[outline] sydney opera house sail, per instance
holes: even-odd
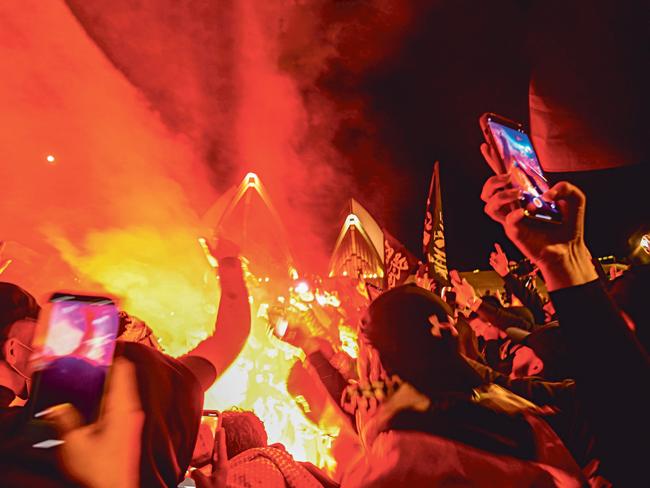
[[[248,173],[239,184],[222,195],[208,211],[203,218],[203,226],[213,232],[215,238],[225,237],[241,245],[241,254],[250,261],[251,271],[258,277],[272,276],[276,279],[289,279],[294,269],[294,260],[288,242],[287,235],[283,222],[272,203],[266,190],[258,176],[253,173]]]
[[[384,276],[383,259],[383,232],[372,216],[356,200],[351,199],[346,207],[346,216],[332,254],[329,267],[329,277],[342,276],[358,277],[379,285]]]

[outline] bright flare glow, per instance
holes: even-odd
[[[346,224],[348,227],[353,225],[359,227],[361,226],[360,221],[358,217],[354,214],[349,214],[346,219]]]
[[[342,323],[339,327],[339,336],[341,343],[341,349],[354,359],[358,358],[359,349],[357,339],[358,339],[358,335],[356,330]]]
[[[198,237],[198,241],[201,247],[205,254],[206,258],[208,262],[212,268],[217,268],[218,266],[218,262],[214,256],[212,256],[211,252],[207,244],[207,240],[202,237]]]
[[[303,294],[308,292],[309,290],[309,286],[307,282],[302,281],[298,283],[297,283],[294,289],[297,294]]]
[[[46,158],[47,162],[52,163],[54,163],[56,160],[54,156],[50,154],[46,156]]]
[[[249,172],[244,178],[246,182],[247,187],[252,187],[259,188],[259,180],[258,176],[254,173],[253,172]]]
[[[276,323],[276,333],[279,337],[283,337],[286,333],[288,326],[288,322],[285,318],[280,318]]]
[[[640,247],[648,254],[650,254],[650,234],[646,234],[641,237],[640,243]]]
[[[339,426],[316,425],[304,415],[311,408],[303,397],[298,401],[292,398],[287,389],[287,381],[292,367],[297,359],[305,359],[302,351],[276,338],[269,330],[268,316],[258,310],[254,310],[250,334],[242,351],[235,361],[206,393],[205,408],[224,410],[234,407],[254,411],[263,421],[268,434],[269,444],[280,441],[297,460],[309,461],[331,472],[335,469],[336,463],[330,452],[331,442],[339,433]]]

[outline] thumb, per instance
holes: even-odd
[[[449,275],[452,281],[461,282],[460,277],[457,270],[450,270],[449,273]]]
[[[194,480],[196,484],[196,488],[211,488],[211,482],[210,478],[197,469],[195,469],[190,473],[190,477]]]
[[[64,436],[83,425],[82,417],[73,405],[69,403],[65,403],[59,405],[53,406],[42,413],[42,417],[53,423],[59,435]]]
[[[574,185],[565,181],[561,181],[556,184],[546,192],[544,193],[543,198],[555,201],[559,199],[568,201],[572,203],[576,206],[582,206],[585,204],[586,198],[585,194],[580,189]]]

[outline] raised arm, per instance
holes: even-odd
[[[217,377],[229,367],[241,351],[248,337],[251,327],[251,315],[247,289],[245,285],[241,264],[237,254],[236,247],[231,243],[226,243],[222,241],[213,252],[219,263],[218,272],[221,289],[221,296],[214,331],[211,335],[180,359],[187,366],[195,373],[204,387],[211,385]]]
[[[507,256],[499,244],[495,242],[495,249],[490,256],[490,264],[497,274],[503,279],[506,289],[520,300],[524,306],[528,308],[533,314],[536,324],[543,324],[545,321],[545,316],[543,308],[544,303],[539,293],[526,287],[522,281],[509,270],[509,262]]]
[[[531,261],[538,265],[544,277],[558,316],[572,361],[572,371],[576,381],[576,392],[598,438],[604,470],[616,486],[633,486],[646,476],[647,451],[638,447],[645,445],[650,429],[647,386],[650,382],[650,366],[648,355],[627,327],[620,312],[602,287],[584,240],[585,195],[576,187],[566,182],[557,183],[543,197],[556,203],[564,216],[561,224],[545,224],[528,220],[517,204],[518,191],[509,188],[509,175],[498,175],[489,179],[484,186],[482,198],[486,203],[485,210],[493,219],[503,224],[506,234]],[[490,149],[481,148],[488,158]]]

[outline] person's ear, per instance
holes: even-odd
[[[544,364],[542,360],[537,356],[533,354],[533,356],[529,365],[528,377],[529,376],[536,376],[540,374],[543,370],[544,368]]]
[[[2,345],[2,358],[9,364],[13,366],[16,362],[16,349],[18,346],[17,342],[15,338],[8,338]]]

